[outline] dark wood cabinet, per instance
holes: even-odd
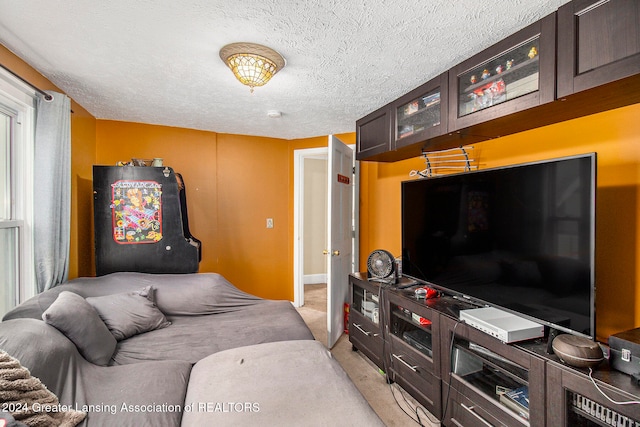
[[[395,161],[419,156],[423,152],[457,147],[547,124],[553,121],[554,113],[541,117],[531,109],[555,100],[556,17],[554,13],[509,37],[404,95],[395,101],[357,121],[357,149],[356,156],[358,160]]]
[[[555,97],[555,45],[556,17],[554,13],[523,29],[459,64],[449,71],[449,131],[455,131],[470,127],[554,101]],[[482,130],[487,136],[498,136],[505,133],[498,126],[494,126],[489,133],[486,128]]]
[[[592,374],[594,383],[590,380],[588,370],[579,370],[554,362],[549,362],[547,368],[547,425],[561,427],[581,426],[585,427],[616,426],[634,427],[640,425],[640,404],[614,404],[608,398],[618,402],[640,401],[640,387],[631,383],[629,376],[619,372],[610,370],[606,362],[597,368]],[[595,382],[600,389],[596,388]]]
[[[445,403],[447,417],[443,424],[461,427],[496,426],[500,426],[509,425],[502,422],[500,418],[496,417],[492,411],[494,411],[493,405],[483,405],[473,401],[466,396],[472,391],[463,385],[449,389],[447,384],[443,384],[443,391],[447,394],[449,404]],[[524,426],[527,424],[520,424]]]
[[[514,345],[507,345],[494,338],[455,319],[442,316],[441,329],[441,361],[443,405],[447,409],[444,418],[444,425],[468,426],[489,425],[514,426],[545,426],[545,416],[545,360]],[[524,390],[528,395],[528,410],[520,409],[503,395],[513,390]]]
[[[578,427],[640,426],[640,405],[618,404],[611,402],[640,402],[640,385],[635,384],[629,375],[611,369],[605,360],[591,372],[563,364],[557,356],[549,353],[546,338],[507,344],[459,320],[460,310],[474,307],[461,299],[446,294],[432,299],[416,298],[414,291],[419,285],[404,277],[395,286],[368,281],[365,274],[356,273],[349,276],[351,291],[351,307],[349,315],[349,338],[355,350],[359,350],[387,374],[388,380],[397,383],[446,426]],[[524,408],[504,394],[509,393],[525,393],[528,400]]]
[[[356,122],[357,143],[356,156],[357,160],[394,161],[419,156],[425,146],[426,141],[446,134],[448,129],[448,82],[447,73],[443,73],[387,105],[369,114]]]
[[[406,297],[403,293],[395,290],[385,290],[384,308],[386,312],[387,338],[389,351],[387,375],[391,380],[396,382],[406,390],[428,410],[437,417],[441,417],[441,390],[439,354],[440,353],[439,324],[440,318],[439,313],[425,306],[424,301]]]
[[[359,350],[378,366],[381,369],[385,370],[384,355],[384,341],[382,327],[382,320],[380,317],[380,289],[379,284],[369,282],[358,273],[349,276],[350,290],[349,333],[349,339],[352,344],[354,350]]]
[[[558,11],[558,21],[557,98],[561,98],[618,80],[640,74],[640,3],[636,0],[574,0],[561,7]]]
[[[367,159],[372,160],[379,156],[392,150],[391,121],[391,114],[390,105],[387,105],[367,115],[356,122],[356,160],[362,160]]]
[[[470,58],[384,107],[357,121],[357,160],[394,161],[420,156],[422,152],[458,147],[640,102],[640,3],[636,0],[573,0],[546,17],[530,25]],[[435,104],[439,88],[440,121]]]

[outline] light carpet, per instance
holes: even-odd
[[[422,408],[417,412],[420,416],[418,423],[416,413],[416,407],[420,405],[404,390],[396,384],[389,385],[383,372],[359,351],[353,351],[348,335],[343,334],[331,351],[335,358],[341,365],[375,411],[387,426],[391,427],[396,426],[421,425],[435,427],[441,425],[435,417]],[[304,298],[305,303],[303,307],[299,307],[298,311],[306,322],[316,339],[327,346],[326,284],[313,284],[305,285]]]

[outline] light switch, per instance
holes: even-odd
[[[274,223],[273,218],[267,218],[266,221],[266,228],[272,229],[273,227],[274,229]]]

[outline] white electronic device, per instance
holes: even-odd
[[[483,307],[483,308],[460,310],[460,319],[469,325],[496,338],[505,343],[510,343],[543,337],[544,333],[543,326],[534,322],[511,313],[492,307]]]

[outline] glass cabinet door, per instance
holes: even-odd
[[[379,299],[378,295],[361,287],[353,285],[352,305],[351,310],[358,312],[375,324],[378,325],[380,320],[379,311]]]
[[[431,358],[433,357],[432,332],[432,321],[396,304],[391,304],[390,321],[390,332],[395,336],[410,346]]]
[[[449,108],[449,130],[454,131],[477,125],[485,125],[493,120],[512,115],[551,102],[555,101],[556,14],[554,13],[528,26],[452,68],[449,72],[449,93],[451,101]],[[510,129],[506,124],[502,129],[498,127],[483,130],[485,137],[499,136]]]
[[[448,73],[443,73],[401,97],[392,103],[393,124],[394,128],[393,133],[396,150],[421,143],[433,138],[440,136],[447,132],[448,98]]]
[[[494,58],[479,65],[458,76],[458,118],[524,95],[537,91],[539,87],[539,52],[540,48],[539,37],[536,36]]]
[[[489,396],[502,405],[515,413],[524,420],[529,420],[529,374],[528,370],[477,344],[455,337],[451,358],[451,372],[456,374],[464,381],[478,389],[487,396]]]
[[[396,108],[397,127],[396,134],[396,139],[401,139],[423,131],[426,129],[440,124],[441,117],[440,100],[441,96],[440,89],[436,89]]]

